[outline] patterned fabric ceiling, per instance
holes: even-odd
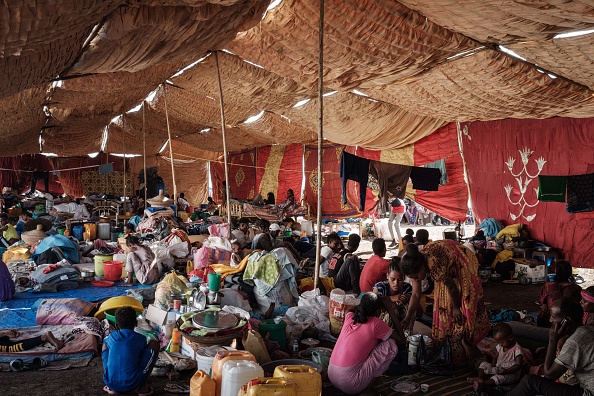
[[[228,50],[218,53],[230,151],[266,145],[312,142],[317,135],[318,0],[285,0],[267,12],[270,1],[248,0],[85,0],[23,0],[0,4],[0,75],[5,76],[0,89],[0,156],[40,152],[40,134],[43,151],[64,155],[82,155],[98,151],[142,153],[142,130],[147,135],[147,152],[154,156],[167,138],[166,101],[171,131],[181,155],[191,156],[196,150],[222,151],[218,84],[213,50]],[[376,149],[399,148],[423,138],[449,122],[514,118],[591,117],[594,113],[594,35],[555,39],[558,34],[594,28],[594,3],[584,0],[539,0],[528,2],[509,0],[325,0],[324,84],[327,92],[339,91],[325,98],[325,137],[332,142]],[[156,90],[142,111],[128,112]],[[264,111],[262,117],[251,123],[244,123],[248,118]],[[201,58],[205,58],[181,74],[176,73]],[[511,56],[502,46],[514,51],[526,60]],[[298,108],[293,106],[304,99],[313,99]]]

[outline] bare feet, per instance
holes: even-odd
[[[467,377],[467,382],[472,384],[475,391],[479,391],[482,387],[483,383],[483,379],[482,379],[478,377],[469,377],[468,379]]]
[[[119,286],[133,286],[133,283],[127,282],[124,283]]]
[[[55,346],[57,350],[61,349],[64,345],[64,342],[55,338],[55,337],[52,332],[49,331],[43,335],[42,336],[42,341],[51,343],[51,344]]]

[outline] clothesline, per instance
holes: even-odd
[[[191,159],[198,160],[221,164],[224,164],[224,161],[219,160],[215,160],[187,155],[176,153],[175,156],[179,158],[179,156]],[[236,164],[230,163],[229,166],[240,166],[248,168],[263,169],[267,168],[264,166],[250,165],[242,164]],[[302,173],[302,170],[279,168],[279,171],[297,173]],[[324,174],[329,174],[340,175],[340,172],[330,171],[323,171]],[[458,153],[455,153],[448,156],[441,158],[445,160],[455,155],[458,155]],[[169,160],[166,156],[158,155],[167,161]],[[415,165],[403,165],[405,166],[409,166],[413,167]]]
[[[29,173],[44,172],[52,173],[76,170],[94,168],[101,166],[99,164],[97,165],[92,165],[79,167],[56,169],[45,171],[30,170],[18,169],[14,169],[0,168],[0,170],[6,171],[23,172]]]

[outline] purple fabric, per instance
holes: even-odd
[[[10,273],[5,263],[0,260],[0,301],[6,301],[11,300],[15,292],[15,285],[13,281]]]
[[[336,366],[330,363],[328,370],[328,376],[334,387],[340,391],[349,394],[358,394],[367,388],[374,378],[381,376],[388,370],[390,364],[397,354],[398,350],[396,342],[390,338],[385,341],[380,342],[371,352],[368,358],[361,364],[351,367],[342,367]]]

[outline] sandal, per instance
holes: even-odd
[[[186,385],[182,384],[169,383],[164,387],[164,391],[168,393],[179,394],[186,394],[190,393],[190,387]]]
[[[34,358],[31,363],[29,363],[23,364],[23,369],[26,370],[33,370],[41,368],[48,366],[48,362],[46,360],[39,358]]]
[[[9,365],[9,366],[11,370],[16,372],[20,372],[24,370],[24,366],[23,361],[22,359],[16,359],[12,361],[11,361]]]

